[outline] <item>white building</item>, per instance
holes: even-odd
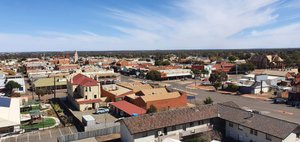
[[[0,135],[3,134],[11,133],[20,131],[20,105],[19,98],[12,98],[0,97]]]
[[[14,92],[18,93],[23,94],[26,92],[25,81],[24,77],[20,76],[22,75],[11,76],[7,76],[7,74],[0,74],[0,90],[5,89],[5,85],[10,81],[12,81],[16,82],[22,86],[19,88],[14,89]]]
[[[220,132],[224,135],[238,141],[263,142],[299,142],[300,128],[298,124],[259,114],[251,113],[240,108],[232,102],[226,102],[228,103],[210,105],[200,106],[193,108],[178,109],[151,114],[139,115],[141,116],[127,118],[121,121],[121,141],[126,142],[162,142],[164,139],[169,138],[180,140],[186,136],[192,135],[214,130]]]

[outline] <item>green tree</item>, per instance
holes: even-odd
[[[157,66],[165,66],[170,65],[170,62],[169,61],[157,60],[155,62],[156,67]]]
[[[224,72],[215,72],[211,74],[209,78],[209,81],[213,84],[216,82],[221,82],[221,83],[228,80],[228,77],[226,73]]]
[[[35,92],[37,96],[38,94],[38,99],[41,100],[41,96],[45,96],[43,95],[47,94],[47,90],[43,89],[36,89]]]
[[[219,88],[220,86],[221,88],[222,84],[221,82],[216,82],[214,83],[213,84],[214,87],[217,91]]]
[[[213,102],[213,100],[209,97],[208,97],[202,102],[205,104],[212,104]]]
[[[157,112],[157,108],[153,105],[149,105],[151,106],[147,109],[147,113],[153,113]]]
[[[229,84],[226,89],[228,91],[234,92],[238,91],[239,88],[240,87],[234,84]]]
[[[237,58],[236,56],[229,56],[228,59],[230,62],[233,62],[238,59]]]
[[[10,82],[6,83],[5,88],[7,93],[10,95],[13,93],[13,89],[19,88],[22,86],[20,84],[14,81],[8,81]]]
[[[148,72],[146,76],[147,79],[151,80],[160,81],[161,79],[161,73],[159,71],[155,70],[152,70]]]

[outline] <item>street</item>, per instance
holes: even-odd
[[[187,88],[188,85],[193,84],[195,84],[193,80],[180,81],[182,80],[173,80],[171,81],[159,81],[159,83],[161,83],[169,85],[174,89],[187,92],[188,94],[196,97],[195,102],[198,103],[202,103],[205,98],[210,97],[211,97],[215,104],[216,103],[220,103],[228,101],[232,101],[239,105],[239,106],[243,108],[245,107],[262,112],[265,116],[266,115],[276,118],[289,121],[300,124],[300,109],[294,107],[290,107],[286,105],[282,104],[273,104],[272,101],[266,101],[238,96],[221,94],[216,92],[210,92],[198,89],[191,89]],[[139,79],[133,79],[127,76],[122,76],[122,81],[128,81],[141,80]],[[188,82],[189,83],[184,83],[184,82]]]

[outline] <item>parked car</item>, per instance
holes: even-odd
[[[273,100],[274,104],[286,104],[287,102],[285,99],[281,98],[276,98]]]
[[[300,103],[297,103],[295,106],[296,108],[300,108]]]
[[[97,108],[95,112],[95,114],[99,114],[108,113],[109,111],[109,109],[107,108]]]

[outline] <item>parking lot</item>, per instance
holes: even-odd
[[[8,136],[0,139],[0,142],[41,142],[39,141],[46,142],[53,142],[57,141],[57,137],[64,135],[72,134],[77,132],[76,128],[73,125],[72,127],[68,127],[49,129],[47,130],[30,132],[22,134],[12,136]]]

